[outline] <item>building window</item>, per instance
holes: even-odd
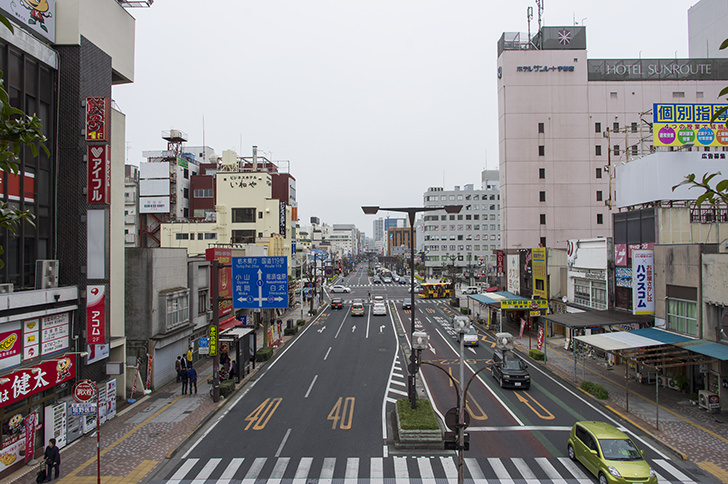
[[[188,240],[189,238],[189,234],[187,233],[176,233],[175,236],[176,240]]]
[[[197,240],[203,240],[204,234],[204,233],[199,232],[201,233],[197,233]]]
[[[255,223],[255,216],[256,208],[232,208],[232,223]]]
[[[546,192],[544,191],[540,191],[539,194],[539,201],[541,202],[545,202],[546,200]]]
[[[539,145],[538,150],[538,155],[541,156],[545,156],[545,146],[543,145]]]
[[[601,156],[602,154],[602,146],[600,145],[596,145],[595,148],[595,155],[597,156]]]
[[[255,243],[255,230],[232,230],[231,243],[236,244],[249,244]]]
[[[205,233],[204,235],[204,239],[207,240],[216,240],[217,238],[216,233]]]
[[[538,133],[542,133],[541,134],[545,132],[545,126],[543,122],[539,122],[538,125]]]
[[[213,190],[214,189],[211,188],[207,189],[194,189],[193,194],[195,199],[196,198],[213,198]]]
[[[542,247],[546,247],[546,237],[540,237],[540,246]]]
[[[619,122],[614,122],[613,125],[613,131],[615,132],[619,132]]]
[[[601,133],[602,131],[601,124],[600,122],[596,122],[595,125],[595,133]]]
[[[597,179],[601,179],[602,177],[602,168],[596,168],[596,177]]]
[[[603,225],[603,214],[597,214],[597,224],[601,225],[602,223]]]
[[[164,302],[164,306],[166,309],[166,328],[171,329],[186,323],[189,321],[189,303],[188,290],[186,289],[182,291],[175,291],[171,293],[166,293],[162,295]]]
[[[615,156],[619,156],[620,154],[620,146],[618,145],[614,145],[614,147],[613,152]]]
[[[696,93],[696,97],[697,99],[701,99],[704,98],[704,92],[698,91]]]
[[[545,179],[545,168],[539,168],[539,179]]]
[[[596,194],[596,201],[602,201],[603,199],[603,195],[602,191],[597,191]]]
[[[676,332],[693,336],[697,336],[698,332],[697,319],[697,302],[668,298],[667,305],[667,329]]]
[[[618,93],[616,92],[610,92],[610,98],[613,99],[617,99],[618,97]]]
[[[631,153],[633,156],[637,156],[638,154],[638,147],[637,145],[633,145],[631,148]]]
[[[183,188],[183,198],[188,199],[189,199],[189,188]]]
[[[677,91],[679,92],[673,92],[672,95],[673,98],[685,98],[685,92],[681,92]]]
[[[636,122],[632,122],[631,125],[631,131],[634,133],[636,133],[638,129],[638,126]]]
[[[184,170],[183,168],[183,178],[185,179],[189,179],[189,171],[186,167]]]
[[[546,214],[540,214],[540,223],[541,225],[545,225],[546,223]]]
[[[606,309],[606,285],[604,281],[593,281],[582,279],[574,279],[574,302],[581,305],[595,309]]]
[[[204,314],[207,310],[207,292],[206,290],[202,290],[198,292],[198,314]]]

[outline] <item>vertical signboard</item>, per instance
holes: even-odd
[[[230,265],[232,261],[232,253],[231,249],[219,248],[210,248],[206,250],[206,260],[210,261],[217,260],[221,266],[228,266],[219,268],[218,275],[219,317],[226,316],[232,312],[232,268]],[[215,275],[210,270],[211,278]],[[212,278],[210,282],[210,287],[212,287]]]
[[[516,294],[520,294],[520,263],[518,254],[509,254],[507,257],[507,265],[506,269],[507,273],[507,291]]]
[[[87,187],[87,199],[88,203],[99,203],[106,204],[110,202],[111,171],[109,157],[109,145],[89,145],[87,148],[87,155],[88,161],[87,168],[88,172]]]
[[[86,99],[85,114],[85,140],[91,142],[109,142],[109,99],[104,97],[91,97]]]
[[[87,330],[86,340],[88,344],[105,344],[105,286],[101,285],[89,285],[86,289],[86,332]]]
[[[634,250],[632,256],[633,303],[633,314],[637,315],[644,314],[654,314],[654,250]]]
[[[279,201],[279,234],[286,238],[286,203],[283,201]]]
[[[532,254],[532,258],[533,296],[548,299],[547,282],[547,269],[546,248],[541,247],[531,249]]]
[[[497,253],[497,274],[504,274],[504,270],[505,266],[504,261],[504,254],[503,250],[498,250]]]

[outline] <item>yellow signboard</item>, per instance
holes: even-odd
[[[547,255],[545,247],[531,248],[532,258],[533,295],[542,298],[548,298],[547,289]]]
[[[684,103],[680,104],[666,103],[654,103],[653,108],[653,129],[655,146],[724,146],[728,145],[728,130],[725,125],[727,118],[725,112],[721,115],[711,124],[712,117],[726,104],[700,104]]]
[[[216,325],[212,325],[208,327],[209,345],[209,356],[216,356],[218,353],[218,329]]]
[[[548,300],[544,299],[536,299],[532,300],[504,300],[500,302],[500,309],[517,310],[537,310],[548,309]]]

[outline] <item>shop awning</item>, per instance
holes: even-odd
[[[646,347],[663,345],[666,343],[630,332],[624,331],[606,333],[582,336],[577,336],[575,339],[591,346],[607,351],[627,350]]]
[[[472,299],[482,304],[500,304],[501,301],[516,300],[531,300],[518,295],[516,295],[506,291],[499,291],[497,292],[490,292],[487,294],[481,294],[471,295],[467,297]]]
[[[625,311],[609,310],[594,310],[575,313],[565,313],[542,315],[540,316],[541,320],[546,320],[552,323],[561,325],[572,328],[578,328],[599,327],[608,325],[629,324],[643,324],[652,323],[653,316],[634,315]]]
[[[253,328],[245,327],[234,327],[221,332],[219,337],[220,341],[234,341],[235,339],[239,339],[253,332]]]
[[[678,346],[693,352],[723,361],[728,361],[728,345],[715,342],[711,342],[706,340],[691,340],[691,341],[675,344]]]

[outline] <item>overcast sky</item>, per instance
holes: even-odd
[[[374,217],[362,214],[361,205],[421,206],[427,187],[473,184],[479,188],[482,169],[498,169],[496,74],[497,42],[503,32],[527,32],[527,7],[533,7],[532,34],[539,28],[535,0],[366,0],[238,0],[231,2],[202,2],[198,0],[155,0],[151,7],[127,10],[136,18],[135,83],[114,88],[113,97],[126,117],[127,163],[140,164],[143,151],[166,149],[160,133],[175,128],[187,133],[189,146],[198,146],[204,143],[221,155],[227,148],[249,157],[255,144],[262,154],[288,168],[297,181],[298,216],[304,227],[313,215],[328,223],[352,223],[371,237]],[[544,25],[586,25],[588,58],[683,58],[688,56],[687,11],[697,0],[613,0],[609,2],[545,0]]]

